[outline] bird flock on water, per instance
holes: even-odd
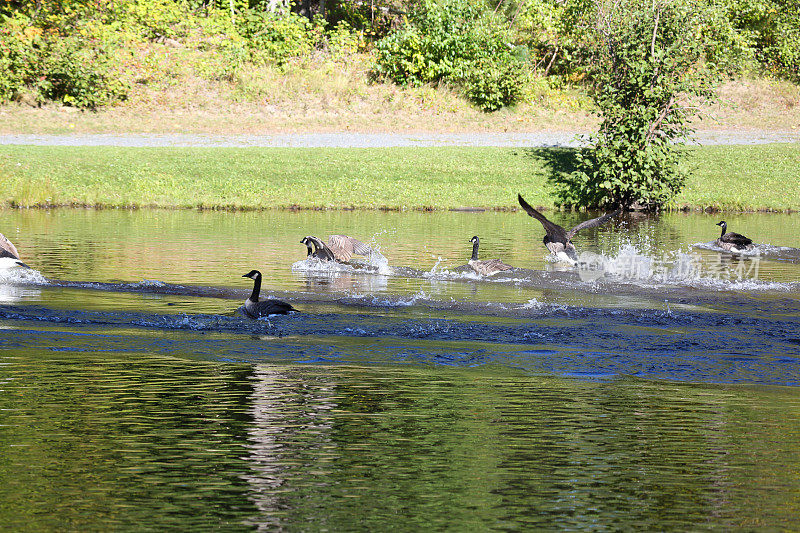
[[[568,230],[550,221],[540,212],[527,203],[520,193],[518,201],[523,210],[541,223],[545,232],[543,243],[550,253],[559,260],[574,264],[578,262],[578,254],[572,239],[578,231],[600,226],[620,214],[620,209],[580,223]],[[327,242],[310,235],[302,238],[300,242],[307,247],[307,258],[340,263],[347,263],[356,255],[370,258],[383,257],[378,251],[358,239],[344,235],[330,235]],[[278,299],[260,299],[262,273],[254,269],[241,276],[253,280],[253,289],[241,309],[248,318],[256,318],[298,312],[291,304]],[[480,238],[476,235],[468,241],[472,243],[472,253],[467,265],[479,276],[490,276],[500,272],[509,271],[515,268],[499,259],[479,259]],[[723,250],[734,253],[742,253],[752,250],[755,246],[752,240],[738,233],[727,231],[727,224],[724,220],[715,224],[721,227],[721,234],[713,243]],[[30,267],[23,262],[17,248],[0,232],[0,270]]]

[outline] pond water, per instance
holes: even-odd
[[[795,214],[725,214],[729,229],[750,236],[759,246],[744,256],[727,254],[714,247],[720,215],[668,213],[657,217],[627,216],[574,238],[582,257],[577,267],[551,261],[542,243],[542,225],[521,213],[247,212],[58,209],[3,212],[0,227],[33,270],[0,274],[0,522],[15,530],[201,529],[250,530],[486,530],[555,529],[606,530],[797,529],[800,508],[800,217]],[[380,250],[387,260],[335,266],[307,259],[301,237],[338,233],[356,236]],[[262,295],[289,299],[301,313],[249,321],[237,311],[253,284],[241,275],[256,267],[265,274]],[[464,270],[473,234],[481,237],[480,258],[500,258],[516,268],[486,279]],[[553,220],[569,228],[587,215],[552,213]]]

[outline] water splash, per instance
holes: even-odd
[[[594,283],[599,281],[632,283],[647,287],[670,286],[685,286],[719,290],[776,290],[781,291],[792,290],[798,283],[785,283],[761,281],[758,276],[761,257],[757,250],[753,253],[732,255],[722,254],[710,258],[690,249],[685,251],[677,250],[664,253],[660,256],[654,256],[642,251],[637,245],[625,243],[615,256],[609,256],[587,252],[581,252],[576,268],[580,279],[586,283]]]
[[[39,271],[30,268],[18,267],[19,268],[0,269],[0,285],[44,285],[48,284],[48,280]]]

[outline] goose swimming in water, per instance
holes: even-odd
[[[16,267],[31,268],[20,260],[18,251],[14,245],[0,232],[0,269],[6,269]]]
[[[616,210],[599,217],[582,222],[572,228],[568,231],[561,226],[550,221],[539,212],[528,204],[519,193],[518,198],[519,203],[529,216],[533,217],[542,223],[546,233],[543,242],[550,252],[561,259],[571,263],[576,263],[578,259],[576,249],[570,239],[580,230],[598,226],[606,222],[620,213],[621,209]]]
[[[382,255],[371,247],[355,238],[344,235],[330,235],[327,244],[317,237],[311,236],[307,236],[302,239],[301,243],[305,244],[308,250],[308,255],[324,261],[349,262],[353,255],[358,255],[367,257],[374,256],[378,256],[382,257]],[[312,244],[314,248],[312,251]]]
[[[473,236],[470,240],[473,244],[472,256],[468,263],[471,268],[478,274],[484,276],[489,276],[502,271],[511,270],[513,267],[503,262],[499,259],[478,260],[479,238],[478,236]]]
[[[715,225],[721,226],[721,235],[715,242],[716,245],[725,250],[737,253],[753,249],[754,247],[752,240],[740,234],[732,232],[726,232],[727,228],[727,225],[725,221],[721,221]]]
[[[259,295],[261,286],[262,276],[258,270],[252,270],[248,273],[241,276],[255,280],[252,292],[243,307],[245,314],[250,318],[256,318],[278,314],[285,314],[298,311],[289,304],[280,300],[274,299],[267,299],[259,302]]]

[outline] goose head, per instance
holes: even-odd
[[[306,246],[307,248],[307,254],[308,256],[312,255],[313,250],[312,248],[312,244],[308,237],[304,237],[300,242]]]
[[[723,220],[723,221],[718,222],[716,225],[721,227],[724,232],[727,226],[726,221]]]
[[[473,236],[470,240],[471,243],[475,244],[479,244],[479,237],[477,236]]]
[[[242,275],[242,277],[249,278],[255,280],[261,277],[261,273],[257,270],[252,270],[246,274]]]

